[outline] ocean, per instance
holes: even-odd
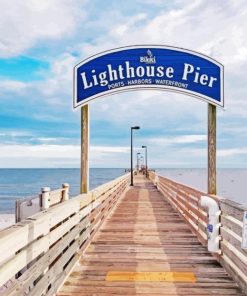
[[[233,200],[239,203],[247,205],[247,195],[246,191],[245,186],[247,179],[247,169],[233,169],[228,168],[226,169],[217,169],[217,195],[223,197]],[[156,172],[166,177],[204,192],[207,192],[207,169],[157,169]]]
[[[32,196],[37,196],[40,192],[41,187],[50,186],[52,190],[61,188],[62,183],[70,183],[70,196],[72,197],[79,194],[80,169],[0,169],[0,213],[8,213],[13,214],[15,210],[15,200]],[[218,195],[231,199],[240,203],[247,204],[247,196],[245,188],[245,184],[247,179],[247,169],[219,169],[217,173],[218,177]],[[206,192],[207,186],[207,173],[206,169],[157,169],[156,171],[162,175],[176,181],[193,187]],[[92,168],[90,171],[90,190],[98,186],[116,178],[124,174],[124,169],[112,169]]]
[[[49,187],[53,190],[61,188],[63,183],[69,183],[70,187],[70,196],[75,196],[79,194],[80,188],[80,169],[64,169],[0,169],[0,213],[15,213],[15,200],[32,196],[37,196],[41,191],[41,187]],[[89,176],[90,184],[89,183],[90,189],[96,188],[98,186],[116,178],[124,174],[124,169],[110,169],[92,168],[90,171],[90,178]]]

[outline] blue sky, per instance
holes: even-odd
[[[74,65],[93,54],[116,47],[137,44],[160,44],[188,48],[210,56],[225,65],[225,91],[226,111],[218,110],[218,152],[217,161],[218,167],[247,167],[247,99],[246,71],[247,63],[247,9],[244,1],[201,1],[127,0],[123,1],[77,0],[24,0],[1,1],[0,18],[0,167],[80,167],[80,112],[72,110],[72,74]],[[91,120],[90,153],[90,167],[129,167],[129,126],[138,124],[142,128],[135,134],[135,152],[142,152],[141,145],[148,145],[150,166],[155,167],[207,167],[207,104],[194,98],[179,94],[156,91],[140,91],[113,95],[90,103]]]

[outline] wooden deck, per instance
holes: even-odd
[[[158,295],[243,295],[238,287],[206,249],[199,242],[196,236],[192,233],[190,228],[164,198],[162,194],[157,190],[151,181],[147,181],[142,177],[137,177],[135,181],[135,186],[129,190],[118,202],[112,212],[93,238],[91,243],[80,260],[76,265],[57,295],[61,296],[78,295]]]

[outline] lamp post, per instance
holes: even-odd
[[[130,186],[133,186],[133,130],[137,130],[141,128],[138,126],[133,126],[135,127],[131,127],[131,182]]]
[[[138,152],[137,155],[137,173],[139,173],[139,157],[138,156],[142,153]]]
[[[148,177],[148,173],[147,160],[147,146],[142,146],[142,148],[145,148],[145,155],[146,169],[146,179]]]

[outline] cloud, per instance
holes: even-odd
[[[27,0],[25,1],[13,0],[11,1],[1,1],[0,24],[0,55],[3,57],[9,57],[18,55],[24,53],[39,42],[51,40],[58,40],[70,35],[73,34],[77,27],[77,22],[85,20],[85,10],[82,10],[83,4],[87,1],[45,0]]]
[[[94,146],[90,147],[90,149],[91,152],[108,153],[129,153],[130,148],[128,147],[118,147],[112,146],[114,147],[107,146],[109,147],[105,146]]]
[[[193,49],[213,57],[225,64],[225,87],[227,111],[218,110],[218,133],[219,155],[222,160],[227,156],[234,164],[234,157],[241,157],[244,163],[245,129],[247,114],[245,76],[247,61],[247,41],[245,34],[247,27],[247,11],[244,1],[216,1],[213,6],[209,1],[195,1],[191,2],[180,0],[167,3],[158,0],[141,2],[127,1],[122,11],[113,5],[107,6],[100,1],[88,2],[87,10],[84,9],[85,1],[34,1],[29,0],[21,2],[14,0],[2,4],[0,23],[0,51],[4,57],[30,53],[48,61],[51,66],[43,73],[42,80],[25,82],[6,80],[0,81],[1,103],[1,115],[10,114],[9,124],[17,124],[21,130],[23,122],[30,118],[25,127],[35,130],[31,137],[37,139],[33,150],[27,145],[21,161],[22,148],[15,146],[9,149],[9,154],[25,165],[25,160],[33,158],[33,163],[46,165],[65,163],[77,166],[80,153],[78,146],[80,125],[79,112],[72,112],[72,70],[74,65],[85,58],[101,51],[125,45],[142,44],[163,44]],[[207,120],[207,104],[184,95],[158,91],[140,91],[115,95],[92,102],[90,107],[92,128],[91,133],[91,161],[95,166],[116,165],[122,166],[129,161],[126,145],[129,141],[129,126],[133,124],[142,126],[134,141],[140,146],[149,143],[153,145],[153,152],[150,150],[150,160],[159,165],[197,165],[204,164],[205,149],[184,149],[190,144],[203,145],[206,140]],[[64,148],[60,147],[61,142],[54,139],[64,137]],[[15,148],[21,152],[16,156],[14,152]],[[238,154],[235,147],[239,147],[242,152]],[[3,154],[9,160],[7,150]],[[137,2],[140,9],[134,9]],[[15,106],[11,105],[14,96]],[[36,145],[41,143],[55,145]],[[20,119],[15,122],[15,116]],[[169,160],[164,158],[169,154]],[[5,106],[2,102],[9,102]]]
[[[79,167],[80,163],[80,145],[74,145],[64,144],[66,145],[48,144],[49,143],[56,139],[38,139],[47,144],[31,145],[33,144],[25,145],[14,144],[10,145],[0,145],[0,159],[1,167],[26,167],[26,165],[31,163],[31,167],[51,167],[59,165],[61,167],[71,166],[72,167]],[[115,166],[118,167],[117,163],[122,163],[123,167],[124,165],[126,157],[129,158],[129,147],[107,146],[90,146],[90,159],[93,165],[95,161],[107,167],[111,166],[112,162],[107,164],[107,160],[115,159]]]
[[[153,143],[164,146],[165,145],[184,144],[190,144],[205,141],[207,140],[207,136],[205,135],[182,135],[184,136],[170,137],[154,138],[150,138],[147,140],[151,143]]]
[[[19,92],[26,89],[28,85],[25,83],[20,81],[10,80],[1,80],[0,83],[0,91],[3,92]]]
[[[236,148],[234,149],[222,149],[217,151],[217,156],[222,157],[229,157],[239,155],[247,155],[247,148]]]

